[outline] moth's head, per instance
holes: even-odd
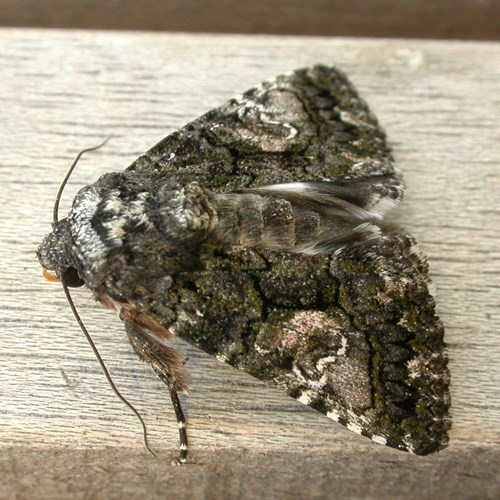
[[[52,232],[46,235],[36,252],[39,261],[44,271],[44,277],[50,281],[60,281],[68,287],[82,287],[85,283],[78,273],[72,254],[71,247],[71,238],[69,233],[68,220],[63,219],[56,223]]]
[[[124,266],[125,252],[121,252],[122,248],[122,241],[115,241],[118,232],[125,220],[113,212],[115,206],[109,206],[108,197],[102,194],[102,184],[106,184],[116,174],[106,174],[93,184],[83,187],[74,198],[72,206],[66,218],[59,220],[55,218],[52,224],[52,232],[46,235],[36,252],[40,263],[44,270],[44,276],[50,281],[59,281],[70,287],[79,287],[85,285],[95,292],[103,287],[105,281],[116,281],[119,272]],[[114,249],[119,251],[113,253]]]
[[[59,210],[59,203],[66,184],[79,160],[84,153],[95,150],[103,146],[109,140],[109,136],[103,143],[95,147],[88,148],[81,151],[75,158],[60,186],[54,203],[53,212],[52,232],[45,236],[42,242],[36,251],[37,256],[44,271],[44,276],[50,281],[59,281],[68,287],[79,287],[84,286],[85,282],[77,268],[72,241],[69,218],[59,220],[58,212]]]

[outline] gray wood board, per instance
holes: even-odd
[[[437,292],[437,310],[445,325],[450,359],[453,428],[450,447],[440,454],[459,453],[471,446],[497,448],[500,441],[499,238],[499,115],[498,90],[500,51],[499,44],[326,38],[302,38],[19,30],[1,30],[0,37],[1,80],[0,85],[0,177],[3,187],[0,221],[0,257],[4,278],[0,284],[0,444],[54,449],[127,448],[143,455],[142,435],[137,421],[111,393],[73,318],[59,286],[45,282],[33,251],[50,227],[52,205],[59,183],[77,151],[97,144],[112,132],[113,138],[105,148],[84,158],[71,179],[60,212],[65,214],[76,191],[106,171],[121,170],[161,138],[216,105],[268,77],[289,70],[318,63],[334,64],[345,70],[384,125],[408,185],[407,198],[394,218],[416,236],[428,256]],[[370,442],[288,397],[179,341],[175,344],[189,356],[191,396],[185,397],[194,462],[198,453],[244,449],[255,452],[334,456],[341,450],[352,450],[352,459],[376,446],[384,456],[413,467],[435,458],[416,459]],[[166,389],[151,371],[137,360],[115,315],[94,303],[87,291],[74,292],[78,308],[122,392],[136,405],[147,422],[152,446],[166,459],[177,451],[177,430]]]
[[[0,449],[0,498],[99,499],[146,499],[153,498],[183,500],[204,499],[210,500],[231,499],[315,500],[326,499],[466,499],[498,499],[498,487],[494,477],[500,467],[498,455],[494,449],[465,448],[459,453],[440,453],[424,458],[399,452],[387,453],[380,447],[373,447],[355,455],[351,449],[336,449],[334,453],[309,451],[301,453],[279,451],[251,453],[244,450],[206,451],[197,454],[195,465],[189,464],[180,468],[166,466],[161,460],[151,460],[146,453],[140,454],[125,449],[85,450],[53,450],[17,447]]]

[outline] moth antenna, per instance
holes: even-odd
[[[143,438],[145,446],[150,453],[155,457],[157,457],[156,453],[150,448],[148,441],[146,425],[142,417],[136,409],[119,391],[114,383],[104,362],[98,351],[96,346],[78,313],[68,288],[65,284],[61,282],[66,297],[72,311],[82,331],[96,358],[109,385],[117,397],[136,415],[140,422],[143,430]],[[108,138],[101,146],[107,142]]]
[[[88,152],[94,151],[100,148],[106,144],[110,139],[113,135],[110,135],[100,144],[96,146],[84,149],[79,152],[75,158],[72,164],[68,170],[62,182],[57,193],[53,209],[53,220],[52,225],[54,229],[58,223],[58,211],[61,197],[65,187],[70,177],[82,155]]]

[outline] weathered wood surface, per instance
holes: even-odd
[[[180,342],[179,346],[189,357],[191,395],[186,400],[193,461],[215,481],[218,475],[205,460],[219,461],[235,471],[226,484],[233,489],[238,472],[237,461],[258,463],[259,452],[269,465],[252,476],[269,484],[263,491],[300,494],[287,479],[286,466],[273,466],[288,455],[291,469],[310,462],[320,477],[322,460],[330,478],[321,490],[326,497],[335,483],[345,494],[376,495],[385,480],[400,482],[404,476],[416,482],[430,466],[451,463],[425,492],[498,494],[499,486],[494,473],[498,466],[500,435],[500,326],[499,149],[498,79],[500,46],[496,44],[449,43],[384,40],[175,35],[167,34],[1,30],[0,37],[1,80],[0,85],[0,174],[2,193],[0,224],[1,266],[0,325],[0,470],[10,479],[0,487],[0,496],[33,492],[53,463],[66,485],[48,493],[71,490],[71,471],[87,465],[97,451],[74,455],[70,462],[61,461],[51,450],[124,449],[127,463],[147,479],[150,494],[158,491],[147,471],[162,471],[153,458],[145,454],[137,421],[111,393],[67,306],[61,289],[44,281],[33,251],[50,227],[52,203],[60,181],[76,152],[114,134],[106,148],[84,158],[69,184],[61,210],[65,213],[75,192],[104,172],[122,169],[167,133],[265,78],[295,68],[316,63],[336,64],[346,71],[385,127],[408,185],[407,197],[395,218],[414,234],[429,257],[437,292],[438,312],[445,324],[450,360],[453,428],[450,447],[437,455],[419,459],[370,442],[284,395]],[[74,294],[82,316],[123,393],[136,405],[147,421],[152,447],[159,451],[165,468],[177,445],[177,430],[164,384],[134,356],[117,317],[96,305],[84,290]],[[369,477],[354,490],[345,489],[350,475],[332,473],[338,460],[359,462],[355,470]],[[183,498],[179,491],[194,480],[191,472],[169,472],[172,498]],[[389,478],[377,464],[395,463],[400,472]],[[33,470],[25,477],[30,448],[43,448],[33,454]],[[235,496],[254,498],[241,481]],[[118,466],[120,453],[113,452],[109,472]],[[468,462],[475,462],[475,474],[468,470]]]

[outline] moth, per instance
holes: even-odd
[[[442,449],[448,443],[449,376],[442,325],[435,313],[435,302],[429,290],[428,263],[411,235],[386,220],[386,214],[402,200],[404,188],[401,174],[395,169],[384,131],[345,75],[334,67],[314,66],[272,78],[200,117],[158,143],[123,171],[108,173],[78,192],[67,217],[58,221],[36,251],[41,265],[67,287],[86,285],[98,302],[118,312],[133,349],[158,375],[170,392],[180,431],[180,463],[187,457],[186,423],[177,393],[187,391],[183,356],[168,346],[169,338],[176,335],[233,366],[252,375],[378,443],[422,455]]]

